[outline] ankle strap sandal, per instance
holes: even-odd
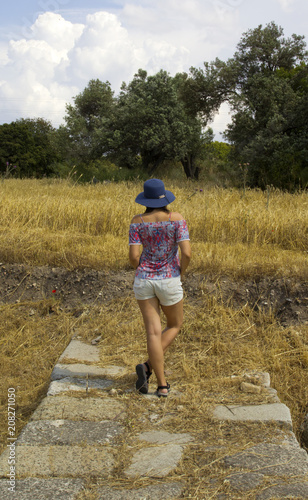
[[[158,386],[157,389],[156,393],[158,397],[165,397],[165,398],[167,397],[169,392],[170,392],[170,385],[167,381],[167,385],[165,386]],[[167,393],[165,393],[159,392],[164,389],[167,389]]]

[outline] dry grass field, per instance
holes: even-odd
[[[263,310],[246,305],[236,307],[207,294],[201,287],[199,297],[186,297],[183,329],[166,359],[168,370],[172,371],[172,381],[185,393],[180,429],[197,426],[209,403],[222,401],[231,394],[234,402],[239,397],[236,389],[226,382],[226,378],[253,369],[268,371],[281,400],[291,409],[295,432],[300,440],[300,427],[308,402],[308,324],[300,321],[281,326],[272,309]],[[133,200],[142,189],[142,183],[110,183],[95,185],[78,185],[66,181],[8,180],[0,183],[0,264],[18,263],[33,266],[55,266],[70,269],[87,269],[128,271],[128,226],[132,216],[140,210]],[[293,194],[272,190],[265,193],[260,191],[211,188],[193,183],[173,184],[167,181],[165,186],[177,195],[171,209],[181,212],[188,222],[192,243],[193,257],[189,272],[209,276],[218,280],[223,277],[239,282],[267,277],[271,279],[290,279],[294,283],[304,283],[308,276],[308,194],[304,192]],[[33,410],[45,395],[53,366],[76,329],[89,341],[99,331],[102,335],[101,348],[102,362],[115,363],[132,369],[145,355],[145,340],[142,322],[137,306],[129,293],[119,299],[110,300],[100,306],[84,307],[85,314],[75,314],[53,297],[38,301],[0,304],[1,321],[0,326],[1,423],[0,430],[1,443],[5,444],[7,430],[6,415],[7,387],[16,387],[18,396],[17,423],[18,432],[22,429]],[[131,396],[132,416],[139,402]],[[200,401],[200,392],[208,394],[208,399]],[[130,386],[134,380],[128,379],[121,384]]]
[[[127,266],[127,229],[132,216],[142,208],[134,203],[134,198],[142,189],[142,183],[111,183],[96,185],[75,185],[66,181],[6,180],[0,184],[1,193],[0,206],[0,261],[28,263],[32,265],[43,265],[62,266],[69,268],[122,269]],[[181,212],[188,222],[194,253],[191,269],[209,273],[228,274],[238,278],[259,275],[299,276],[302,280],[307,278],[308,220],[308,193],[289,194],[274,190],[268,193],[254,190],[244,192],[233,189],[212,188],[207,190],[205,186],[196,187],[194,183],[175,185],[168,183],[168,187],[176,194],[176,200],[172,205],[173,210]]]

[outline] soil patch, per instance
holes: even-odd
[[[98,305],[126,295],[133,295],[132,288],[134,276],[134,271],[100,271],[88,269],[70,271],[63,268],[53,268],[45,266],[33,267],[16,264],[0,264],[0,303],[17,303],[23,301],[35,301],[52,298],[60,300],[63,307],[74,310],[89,305]],[[257,279],[235,281],[228,277],[215,278],[202,274],[188,273],[184,280],[184,287],[187,300],[196,303],[205,295],[215,296],[224,303],[237,308],[242,307],[246,304],[256,310],[272,311],[280,323],[285,326],[308,323],[308,283],[291,279],[263,277]]]

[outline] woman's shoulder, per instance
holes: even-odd
[[[171,215],[171,221],[183,221],[185,220],[183,216],[180,213],[176,212],[172,212]]]
[[[132,218],[132,219],[130,223],[131,224],[141,223],[142,221],[141,216],[142,215],[138,214],[136,215]]]

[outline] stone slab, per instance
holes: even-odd
[[[256,496],[256,500],[267,500],[275,498],[283,499],[284,498],[290,499],[292,498],[301,499],[299,498],[308,499],[308,482],[297,482],[299,483],[288,484],[290,483],[281,484],[269,487],[265,489],[261,493]]]
[[[85,393],[89,392],[94,389],[97,390],[105,390],[111,386],[113,382],[109,380],[97,379],[88,379],[79,378],[67,377],[62,379],[51,382],[46,396],[51,396],[59,394],[70,391],[81,391]]]
[[[92,378],[95,377],[114,377],[122,375],[125,371],[125,368],[111,365],[104,367],[100,367],[93,365],[87,365],[78,363],[70,364],[62,364],[60,363],[55,366],[51,375],[51,381],[57,380],[68,377],[77,377],[81,378],[86,377]]]
[[[55,420],[62,419],[86,421],[90,421],[115,420],[120,421],[124,419],[126,415],[126,409],[125,405],[121,403],[114,398],[105,398],[83,397],[83,398],[64,395],[55,395],[57,396],[45,397],[33,414],[30,420]]]
[[[175,443],[181,445],[193,441],[193,437],[187,433],[171,433],[164,431],[148,431],[138,435],[138,439],[146,441],[150,443],[161,444],[166,444]]]
[[[71,479],[53,478],[47,479],[30,478],[26,479],[17,480],[15,484],[15,491],[13,492],[8,491],[8,480],[4,479],[0,480],[0,496],[1,500],[52,500],[56,499],[67,500],[75,500],[80,492],[83,488],[84,481],[80,479]]]
[[[62,354],[59,359],[59,361],[63,361],[64,359],[71,360],[77,360],[81,362],[87,362],[91,363],[98,362],[100,358],[99,353],[100,352],[98,347],[94,346],[78,340],[71,340],[67,347]]]
[[[166,445],[147,448],[143,448],[133,456],[131,465],[125,471],[126,476],[131,477],[148,476],[156,478],[164,477],[176,468],[182,456],[183,448],[182,446],[175,444],[168,444]]]
[[[111,472],[114,462],[112,452],[110,448],[106,446],[72,446],[67,445],[59,446],[32,446],[22,445],[16,447],[16,478],[35,477],[53,477],[57,476],[64,477],[73,477],[80,478],[92,476],[99,477],[105,477]],[[0,457],[0,477],[6,477],[8,473],[8,449]]]
[[[265,442],[254,446],[240,453],[224,458],[225,466],[252,471],[256,473],[260,473],[267,476],[295,476],[306,475],[308,472],[308,455],[299,445],[294,435],[290,435],[282,443],[269,443]]]
[[[281,403],[271,403],[273,404],[251,405],[247,406],[225,405],[220,405],[216,407],[213,413],[213,417],[220,420],[245,421],[257,421],[268,422],[275,421],[284,424],[292,430],[292,421],[290,411],[288,407]]]
[[[66,420],[44,420],[42,421],[33,421],[28,423],[23,430],[18,438],[18,445],[78,445],[105,444],[109,443],[117,436],[124,431],[123,426],[116,422],[107,421],[99,422],[78,422]]]
[[[179,499],[182,492],[184,488],[182,483],[178,482],[172,483],[163,483],[156,485],[151,485],[146,487],[135,489],[119,489],[108,487],[102,487],[98,489],[98,500],[160,500],[166,500]]]
[[[247,491],[256,488],[262,484],[264,478],[263,474],[259,473],[251,472],[245,473],[240,473],[229,476],[226,479],[229,483],[232,489],[235,489],[241,491]]]

